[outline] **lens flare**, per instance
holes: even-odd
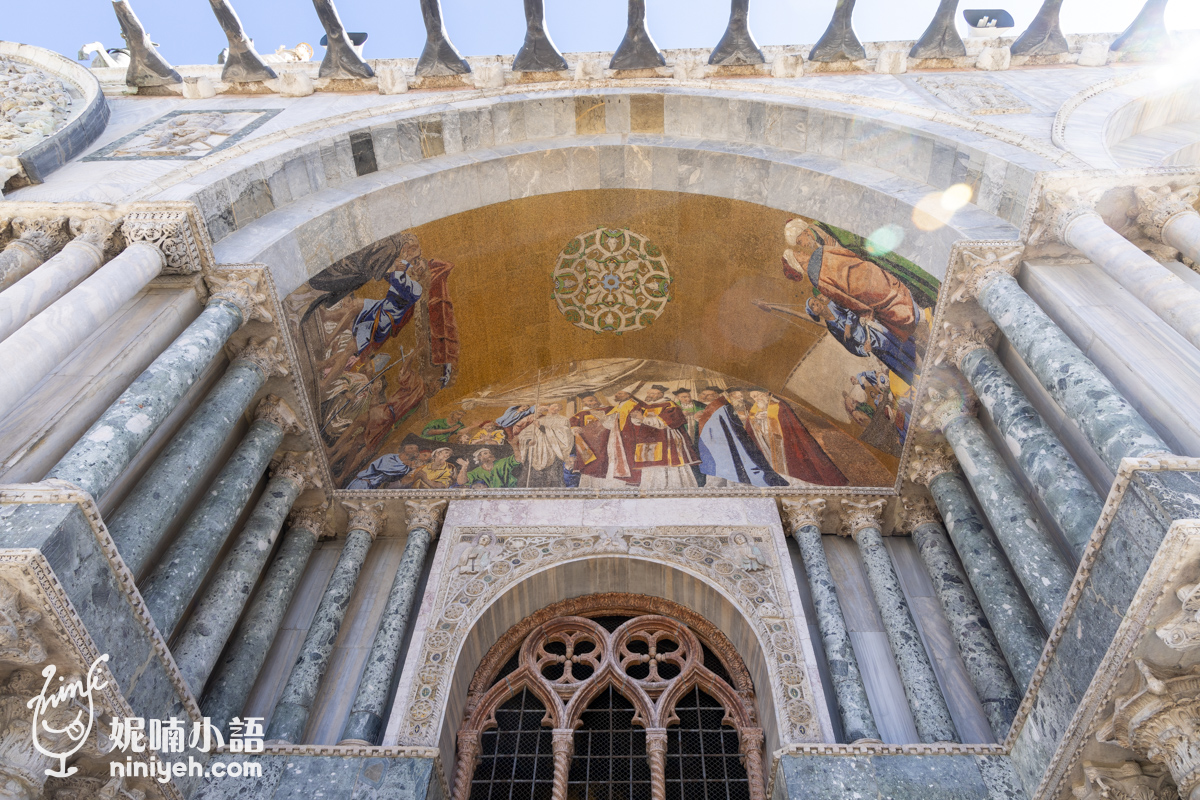
[[[881,256],[893,251],[900,245],[904,238],[904,230],[899,225],[889,224],[875,230],[868,238],[866,242],[866,250],[872,255]]]
[[[942,193],[940,201],[941,207],[947,211],[953,212],[957,211],[968,204],[972,198],[973,192],[970,186],[960,183],[950,187]]]

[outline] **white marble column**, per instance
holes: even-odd
[[[66,217],[44,218],[34,218],[18,217],[11,220],[13,237],[0,254],[0,290],[4,290],[37,268],[61,249],[67,240],[64,230],[67,224]]]
[[[1193,262],[1200,263],[1200,216],[1195,207],[1200,190],[1200,185],[1191,185],[1174,190],[1169,186],[1150,189],[1140,187],[1135,190],[1138,206],[1137,224],[1149,238],[1163,243],[1178,250]]]

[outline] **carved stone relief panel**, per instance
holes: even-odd
[[[952,75],[923,76],[916,78],[918,84],[958,112],[971,115],[1017,114],[1031,113],[1031,106],[1002,84],[987,78],[958,74]]]
[[[282,109],[254,109],[216,110],[187,109],[170,112],[84,159],[88,161],[140,160],[149,159],[196,160],[229,147],[241,140],[279,113]]]

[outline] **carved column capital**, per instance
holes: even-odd
[[[259,403],[255,410],[254,415],[255,420],[264,420],[278,426],[286,433],[298,435],[304,432],[304,427],[290,407],[285,401],[274,395],[267,395]]]
[[[1017,242],[1010,245],[992,244],[982,247],[962,250],[962,257],[966,270],[963,282],[952,298],[956,302],[968,299],[977,299],[984,288],[991,280],[1000,275],[1015,275],[1018,269],[1024,254],[1024,246]]]
[[[934,360],[936,364],[948,362],[961,369],[962,362],[968,354],[979,349],[990,349],[990,343],[997,331],[996,326],[990,324],[978,327],[972,326],[955,326],[945,322],[935,344],[936,356]]]
[[[1181,603],[1181,609],[1165,622],[1157,627],[1156,634],[1165,644],[1173,649],[1183,651],[1200,646],[1200,583],[1183,585],[1177,590],[1176,595]]]
[[[164,265],[162,273],[184,275],[200,272],[203,265],[203,247],[185,211],[172,209],[160,211],[131,211],[125,217],[120,228],[128,245],[143,243],[155,247],[162,254]]]
[[[383,501],[355,500],[343,500],[342,504],[349,515],[348,530],[361,530],[366,532],[370,535],[372,540],[376,539],[381,531],[386,520]]]
[[[971,402],[955,389],[945,386],[931,386],[928,391],[928,396],[922,407],[923,416],[920,423],[922,427],[931,430],[942,431],[955,420],[965,416],[974,416],[975,410]]]
[[[1178,800],[1179,794],[1164,768],[1155,764],[1141,765],[1131,760],[1117,764],[1108,764],[1083,761],[1083,779],[1073,786],[1072,795],[1078,800]]]
[[[258,291],[262,271],[247,270],[227,273],[211,273],[205,276],[205,281],[211,293],[210,301],[222,301],[237,307],[241,313],[243,324],[253,319],[269,323],[273,321],[268,294]]]
[[[0,659],[33,666],[41,664],[48,656],[41,636],[35,627],[42,617],[41,612],[34,606],[25,601],[19,589],[6,581],[0,579],[0,618],[5,624],[0,627]]]
[[[1034,242],[1055,242],[1071,246],[1068,237],[1070,228],[1078,219],[1089,215],[1098,216],[1093,204],[1094,198],[1080,196],[1078,189],[1072,188],[1064,192],[1046,191],[1043,195],[1040,206],[1034,217],[1035,225],[1029,239]]]
[[[72,241],[92,245],[102,252],[109,248],[121,224],[121,221],[110,221],[100,217],[71,217],[69,224],[69,228],[73,237]]]
[[[1173,190],[1168,186],[1152,188],[1135,187],[1134,192],[1137,203],[1136,223],[1148,238],[1159,242],[1163,242],[1163,231],[1167,224],[1183,214],[1198,214],[1194,206],[1200,196],[1200,185],[1192,185]]]
[[[288,517],[287,528],[302,528],[311,532],[318,539],[327,538],[328,527],[326,523],[329,507],[327,503],[315,506],[293,509]]]
[[[266,379],[276,375],[285,376],[289,374],[286,354],[277,337],[272,337],[248,340],[237,352],[235,359],[249,362],[259,370]]]
[[[887,503],[885,499],[872,499],[868,497],[853,497],[841,499],[841,535],[854,537],[863,530],[871,528],[882,531],[882,515]]]
[[[441,524],[448,501],[443,499],[410,499],[405,501],[407,520],[409,530],[421,529],[427,531],[432,539],[436,539],[440,531]]]
[[[569,759],[573,756],[574,750],[575,730],[570,728],[562,729],[556,728],[552,730],[552,752],[556,755],[560,754]],[[650,731],[647,731],[647,748],[649,748]]]
[[[905,529],[910,532],[923,525],[931,523],[941,525],[942,520],[939,511],[931,498],[925,495],[910,495],[902,498],[903,508],[903,524]]]
[[[1147,664],[1143,659],[1136,659],[1135,664],[1141,677],[1133,691],[1116,697],[1112,714],[1096,733],[1100,742],[1112,742],[1145,756],[1148,760],[1166,766],[1184,798],[1195,797],[1200,790],[1200,750],[1195,743],[1200,742],[1200,666],[1184,671],[1168,670]]]
[[[71,237],[67,229],[67,218],[62,216],[56,217],[16,217],[11,220],[13,239],[9,246],[19,243],[37,250],[37,254],[43,259],[47,259],[64,247]]]
[[[315,453],[311,451],[288,451],[281,454],[273,463],[273,476],[285,478],[291,481],[302,490],[308,486],[321,487],[323,483]]]
[[[947,444],[941,443],[936,446],[927,448],[920,445],[914,446],[912,458],[909,465],[909,477],[912,482],[928,487],[936,477],[942,474],[957,472],[957,463],[953,452]]]
[[[793,535],[801,528],[807,526],[813,526],[820,530],[827,506],[827,501],[822,498],[801,498],[797,499],[783,499],[782,505],[789,532]]]

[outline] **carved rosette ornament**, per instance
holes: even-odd
[[[1136,762],[1128,761],[1118,764],[1106,764],[1083,761],[1083,779],[1073,787],[1072,793],[1076,800],[1178,800],[1179,792],[1170,779],[1166,769],[1156,764],[1141,765]]]
[[[957,471],[957,461],[949,445],[943,442],[933,447],[914,446],[913,455],[909,465],[909,478],[914,483],[928,487],[937,476],[946,473],[953,473]]]
[[[311,532],[317,539],[326,538],[330,530],[326,523],[329,507],[326,502],[320,505],[294,509],[289,514],[287,528],[302,528]]]
[[[376,539],[381,531],[386,520],[383,501],[353,500],[343,500],[342,504],[349,516],[348,531],[360,530],[369,534],[372,540]]]
[[[25,665],[39,665],[46,659],[47,653],[40,635],[36,628],[42,617],[41,611],[25,601],[19,589],[4,580],[0,580],[0,660],[15,662]]]
[[[269,323],[273,321],[273,314],[270,309],[270,299],[266,293],[257,290],[262,277],[262,270],[239,270],[226,273],[211,273],[205,276],[205,281],[211,293],[210,301],[221,301],[236,307],[241,314],[243,324],[253,319]]]
[[[1146,236],[1155,241],[1163,242],[1163,231],[1166,225],[1178,217],[1189,214],[1196,215],[1195,205],[1200,195],[1200,185],[1191,185],[1172,190],[1170,186],[1165,186],[1154,188],[1135,187],[1134,192],[1137,202],[1137,212],[1136,223]]]
[[[955,420],[965,416],[974,416],[975,410],[972,403],[959,392],[947,386],[930,386],[927,398],[922,407],[923,415],[920,426],[929,430],[942,431]]]
[[[990,324],[982,326],[956,326],[944,322],[943,329],[934,345],[936,355],[934,361],[935,365],[948,362],[961,369],[962,362],[970,352],[981,349],[990,349],[990,344],[997,332],[996,326]]]
[[[405,501],[408,528],[410,531],[419,529],[424,530],[430,534],[431,540],[437,537],[448,501],[441,499],[410,499]]]
[[[853,537],[863,530],[870,529],[882,531],[882,515],[887,503],[886,499],[873,499],[866,497],[854,497],[841,499],[841,535]]]
[[[143,243],[155,247],[161,253],[164,262],[163,273],[182,275],[200,273],[203,264],[201,244],[192,228],[186,211],[167,211],[131,211],[124,217],[121,230],[128,245]]]
[[[1045,191],[1041,205],[1034,218],[1034,228],[1030,235],[1030,242],[1056,242],[1070,246],[1068,239],[1071,226],[1084,216],[1099,216],[1093,207],[1094,197],[1082,198],[1077,188],[1071,188],[1065,192]]]
[[[997,244],[978,249],[964,249],[961,255],[966,269],[962,285],[955,293],[952,299],[957,302],[968,298],[977,299],[987,284],[999,275],[1015,276],[1024,254],[1024,248],[1021,244],[1005,245]]]
[[[260,371],[265,379],[276,375],[285,376],[289,374],[286,354],[277,337],[272,336],[267,338],[249,340],[237,353],[234,360],[242,360],[250,363]]]
[[[1200,800],[1200,667],[1193,667],[1186,671],[1169,670],[1152,666],[1139,658],[1135,662],[1141,678],[1133,692],[1116,698],[1112,715],[1096,733],[1098,741],[1114,743],[1143,755],[1149,760],[1166,766],[1179,789],[1179,796],[1185,800]]]
[[[284,400],[274,395],[269,394],[260,401],[254,412],[254,419],[267,421],[276,425],[286,433],[297,435],[304,433],[304,427],[296,415]]]
[[[289,451],[283,453],[273,467],[272,475],[290,480],[301,490],[310,485],[318,488],[322,486],[323,482],[317,463],[316,454],[311,451]]]
[[[814,527],[820,530],[827,506],[826,500],[822,498],[806,498],[802,499],[783,499],[782,505],[789,532],[794,533],[804,527],[809,526]]]

